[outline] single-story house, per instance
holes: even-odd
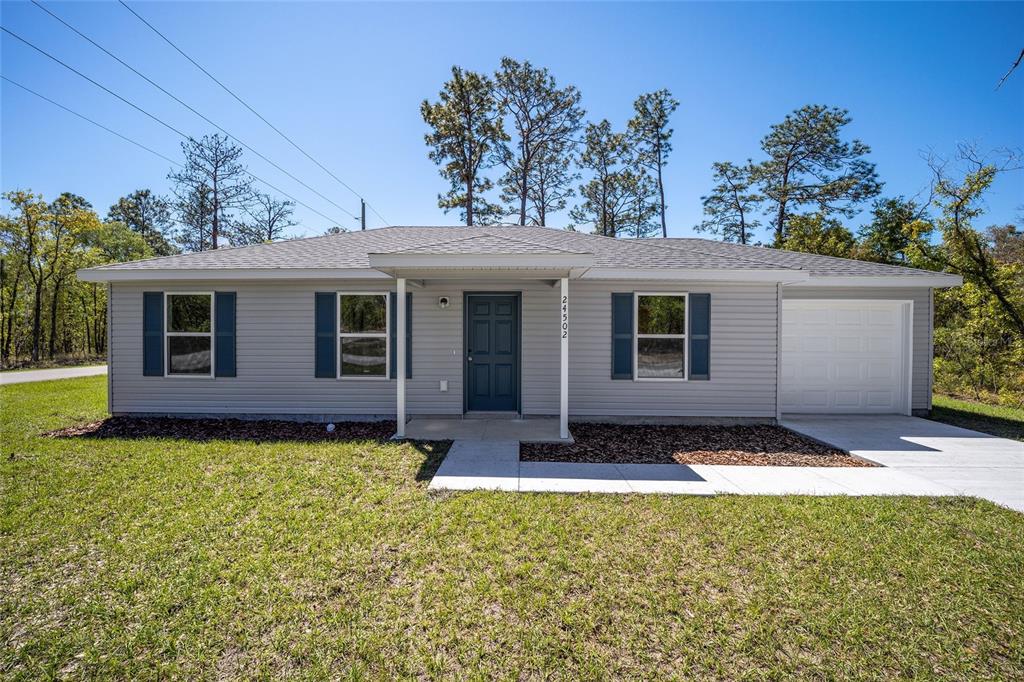
[[[109,283],[109,410],[114,415],[266,416],[329,420],[374,417],[396,418],[401,436],[408,416],[496,413],[520,416],[559,416],[562,436],[567,437],[569,419],[729,418],[770,421],[786,413],[927,413],[931,407],[933,290],[962,283],[957,275],[689,238],[627,240],[541,227],[489,226],[485,227],[394,227],[149,259],[80,270],[81,280]]]

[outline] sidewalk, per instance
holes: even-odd
[[[890,468],[790,467],[654,464],[611,464],[544,462],[519,462],[517,441],[489,442],[473,442],[456,440],[429,485],[430,489],[466,490],[477,489],[531,492],[596,493],[649,493],[703,495],[726,494],[773,495],[799,494],[811,495],[954,495],[958,492],[948,486]]]

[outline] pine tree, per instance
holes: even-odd
[[[533,186],[538,180],[547,181],[546,193],[558,192],[566,185],[554,186],[550,183],[564,166],[564,155],[569,152],[572,139],[580,129],[584,111],[579,105],[582,96],[574,86],[559,88],[547,69],[534,67],[530,62],[519,62],[507,57],[502,59],[500,68],[494,77],[500,114],[510,122],[514,137],[511,144],[501,146],[501,162],[507,170],[500,180],[501,199],[508,204],[507,214],[516,216],[519,225],[525,225],[530,218],[530,197],[542,194]],[[541,213],[546,217],[550,206],[544,205]],[[549,164],[555,168],[545,168]]]
[[[438,195],[438,206],[446,211],[458,209],[467,226],[491,221],[500,217],[502,208],[486,200],[484,193],[493,188],[493,182],[482,175],[483,171],[493,166],[500,158],[501,146],[507,139],[499,113],[493,83],[487,76],[453,66],[451,79],[443,85],[437,104],[424,100],[421,105],[422,118],[433,130],[424,136],[426,143],[432,148],[428,157],[440,167],[440,174],[451,183],[449,192]]]
[[[882,189],[873,164],[864,158],[871,149],[859,140],[844,142],[841,138],[844,127],[852,121],[846,110],[822,105],[807,105],[786,116],[783,122],[772,126],[770,132],[762,140],[761,146],[769,159],[755,167],[754,178],[769,203],[768,208],[776,246],[787,238],[787,221],[803,207],[808,207],[825,216],[835,213],[848,217],[856,214],[859,203],[877,196]]]
[[[759,207],[763,197],[752,190],[751,165],[749,161],[745,166],[737,166],[730,162],[717,162],[713,164],[713,180],[716,184],[709,195],[700,197],[706,219],[694,228],[699,232],[709,232],[719,237],[724,241],[748,244],[760,223],[752,216]]]
[[[674,130],[669,127],[669,120],[680,104],[666,88],[655,92],[641,95],[634,103],[636,114],[628,123],[630,143],[634,147],[638,162],[653,176],[656,184],[658,213],[660,217],[662,236],[667,238],[666,209],[663,176],[663,169],[672,150],[671,138]]]

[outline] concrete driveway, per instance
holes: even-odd
[[[80,377],[107,374],[108,369],[106,365],[44,369],[38,370],[16,371],[0,372],[0,385],[4,385]]]
[[[782,423],[785,427],[888,467],[951,488],[960,494],[979,497],[1024,513],[1024,443],[920,418],[891,415],[867,416],[824,416],[790,415],[783,418]]]

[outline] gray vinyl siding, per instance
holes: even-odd
[[[774,418],[776,374],[776,288],[774,284],[729,285],[694,282],[679,284],[625,282],[620,283],[570,282],[570,416],[670,416]],[[639,381],[611,379],[611,293],[634,292],[698,292],[711,294],[710,381]]]
[[[111,411],[116,414],[135,413],[173,414],[394,415],[396,407],[396,382],[392,380],[346,379],[318,379],[314,377],[314,291],[392,291],[393,285],[352,281],[294,282],[189,282],[113,283],[111,299],[110,372]],[[407,381],[407,409],[410,414],[463,414],[462,356],[463,291],[522,291],[522,404],[524,413],[557,413],[559,348],[557,334],[558,290],[543,282],[444,285],[409,288],[413,295],[413,377]],[[142,376],[142,294],[146,291],[216,291],[237,291],[236,316],[237,378],[149,377]],[[446,310],[439,309],[436,299],[444,294],[452,302]],[[448,392],[439,391],[440,379],[448,379]]]
[[[913,343],[912,410],[931,410],[932,385],[933,329],[932,290],[926,287],[916,288],[824,287],[793,286],[783,288],[783,299],[894,300],[913,300]]]
[[[283,415],[394,415],[396,405],[395,380],[319,379],[314,377],[314,291],[392,291],[393,284],[335,280],[314,282],[258,281],[116,283],[111,286],[110,335],[110,406],[112,413]],[[572,281],[570,285],[570,416],[579,417],[614,416],[654,417],[666,416],[775,418],[777,327],[776,286],[771,284],[592,282]],[[500,283],[439,282],[413,289],[413,377],[407,381],[407,408],[410,415],[463,413],[463,292],[521,291],[522,295],[522,365],[521,402],[524,415],[558,414],[559,376],[559,289],[539,280]],[[711,292],[711,379],[707,382],[611,380],[611,292]],[[218,291],[237,291],[236,326],[237,378],[146,377],[142,375],[142,295],[144,291]],[[914,299],[914,409],[930,408],[931,306],[929,289],[849,289],[796,287],[783,289],[785,298]],[[436,305],[439,296],[449,296],[450,306],[443,310]],[[448,379],[448,392],[438,390],[441,379]]]

